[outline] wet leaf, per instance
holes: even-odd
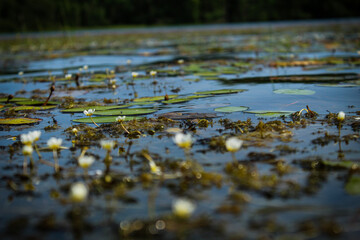
[[[19,98],[15,97],[13,98],[8,102],[12,102],[27,101],[32,99],[24,98]],[[6,102],[8,98],[7,97],[5,98],[0,98],[0,102]]]
[[[61,111],[61,112],[68,113],[83,112],[84,110],[95,109],[95,111],[100,111],[114,109],[120,108],[124,108],[129,106],[131,105],[118,105],[116,106],[89,106],[76,108],[66,109]]]
[[[221,94],[228,94],[241,92],[248,91],[245,89],[221,89],[219,90],[205,91],[195,92],[195,94],[206,94],[206,95],[210,94],[214,95]]]
[[[211,113],[187,113],[175,112],[172,112],[168,113],[160,114],[159,117],[163,117],[172,119],[176,120],[193,119],[200,119],[213,118],[217,117],[217,114]]]
[[[162,101],[162,103],[169,104],[173,104],[186,102],[190,100],[191,99],[185,98],[179,98],[177,99],[173,99],[165,101]]]
[[[136,102],[149,102],[165,100],[165,96],[157,96],[153,97],[147,97],[137,98],[132,101]],[[171,99],[176,97],[179,95],[168,95],[169,99]]]
[[[34,118],[4,118],[0,119],[0,124],[17,125],[25,124],[29,124],[36,123],[42,121],[42,119]]]
[[[93,120],[97,123],[111,123],[116,122],[116,120],[117,116],[108,116],[104,117],[92,117]],[[91,119],[88,117],[84,118],[81,118],[73,120],[72,120],[73,122],[82,123],[92,123]],[[136,119],[141,119],[141,117],[126,117],[124,121],[130,121]]]
[[[283,116],[281,115],[287,116],[293,113],[295,111],[281,111],[263,110],[252,110],[248,111],[244,111],[247,113],[256,114],[256,116],[261,117],[276,117]]]
[[[319,84],[316,86],[327,87],[341,87],[345,88],[352,87],[357,87],[360,85],[352,84]]]
[[[19,106],[11,107],[11,109],[15,111],[32,110],[46,110],[56,108],[56,106],[52,105],[54,106]]]
[[[347,183],[345,187],[346,192],[351,195],[359,195],[360,193],[360,176],[351,176]]]
[[[237,112],[244,111],[250,108],[243,106],[236,107],[238,106],[229,106],[227,107],[223,107],[215,108],[214,111],[228,113]]]
[[[322,161],[322,165],[323,164],[326,166],[334,167],[345,168],[349,168],[349,169],[353,167],[355,163],[351,161],[339,161],[335,162],[331,161]]]
[[[112,116],[120,116],[135,115],[139,115],[148,114],[156,112],[157,111],[153,109],[139,108],[133,108],[131,109],[116,109],[101,111],[95,111],[95,115],[100,115],[107,116],[111,115]]]
[[[27,101],[17,101],[16,104],[21,105],[42,105],[46,102],[44,101],[34,100],[31,100]],[[48,100],[47,105],[57,105],[61,103],[59,102],[53,101],[49,101]]]
[[[272,91],[277,94],[281,94],[298,95],[311,95],[315,94],[315,91],[311,90],[301,89],[280,89]]]

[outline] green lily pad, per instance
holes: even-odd
[[[162,102],[162,103],[169,104],[173,104],[186,102],[190,100],[191,99],[185,98],[176,98],[178,99],[174,99],[163,101]]]
[[[84,110],[95,109],[95,111],[102,111],[107,110],[120,108],[124,108],[129,106],[131,105],[120,105],[116,106],[91,106],[75,108],[66,109],[61,111],[62,112],[66,113],[70,113],[83,112]]]
[[[30,100],[26,101],[17,101],[16,104],[21,105],[42,105],[46,102],[44,101],[33,100]],[[50,105],[56,105],[60,104],[60,102],[50,101],[48,101],[47,104]]]
[[[32,110],[46,110],[55,108],[57,107],[53,105],[51,106],[19,106],[11,107],[11,109],[15,111]]]
[[[192,95],[190,96],[185,97],[188,99],[195,99],[209,97],[214,96],[212,95]]]
[[[280,111],[262,110],[252,110],[248,111],[244,111],[247,113],[256,114],[257,117],[275,117],[284,116],[282,115],[287,116],[293,113],[295,111]]]
[[[104,116],[100,117],[92,117],[93,120],[97,123],[111,123],[116,122],[116,120],[117,116]],[[89,117],[85,117],[87,118],[81,118],[73,120],[72,120],[73,122],[82,123],[93,123]],[[124,121],[130,121],[136,119],[142,119],[142,117],[126,117]]]
[[[277,94],[281,94],[298,95],[311,95],[315,94],[315,91],[311,90],[299,89],[280,89],[272,91]]]
[[[3,118],[1,119],[0,120],[0,124],[14,125],[29,124],[36,123],[42,121],[42,119],[34,118]]]
[[[147,102],[152,101],[150,102],[156,101],[160,101],[165,99],[165,96],[157,96],[153,97],[145,97],[137,98],[132,101],[137,102]],[[168,95],[169,99],[171,99],[176,97],[179,95]]]
[[[335,162],[331,161],[322,161],[322,165],[323,164],[326,166],[340,168],[347,168],[349,169],[353,167],[355,163],[351,161],[339,161]]]
[[[27,101],[31,99],[27,98],[19,98],[15,97],[13,98],[8,102],[12,102]],[[0,102],[6,102],[8,98],[7,97],[5,98],[0,98]]]
[[[241,106],[229,106],[227,107],[223,107],[215,108],[214,111],[219,112],[230,113],[235,112],[239,112],[244,111],[248,109],[249,109],[249,107]]]
[[[360,193],[360,176],[351,176],[346,185],[345,184],[345,189],[348,194],[355,195],[359,195]]]
[[[129,109],[116,109],[101,111],[95,111],[94,115],[112,116],[120,116],[135,115],[139,115],[148,114],[156,112],[157,111],[153,109],[139,108],[133,108]]]
[[[210,94],[214,95],[221,94],[228,94],[241,92],[248,91],[245,89],[219,89],[221,90],[205,91],[195,92],[195,94],[202,94],[200,95],[206,94],[206,95]]]
[[[219,75],[219,73],[215,72],[202,72],[198,73],[195,73],[194,75],[202,77],[215,77]]]
[[[357,87],[360,85],[352,84],[332,84],[328,83],[330,84],[319,84],[316,86],[327,87],[341,87],[345,88],[352,87]]]

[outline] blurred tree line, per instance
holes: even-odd
[[[179,24],[220,23],[235,22],[308,19],[359,17],[360,1],[352,0],[328,0],[324,1],[304,0],[201,0],[180,0],[176,1],[164,0],[0,0],[0,32],[40,31],[45,30],[57,30],[69,28],[90,27],[98,27],[110,25],[146,25]]]

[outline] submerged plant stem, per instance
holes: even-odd
[[[42,157],[39,150],[37,145],[34,143],[34,148],[39,157],[39,160],[43,158]]]
[[[57,154],[57,150],[53,150],[53,155],[55,166],[54,164],[55,172],[57,172],[59,171],[59,166]]]
[[[232,158],[235,163],[237,161],[236,157],[235,152],[231,152]]]
[[[120,123],[121,127],[125,130],[128,135],[130,133],[125,127],[121,121]]]
[[[96,124],[94,120],[93,120],[91,116],[90,117],[91,121],[98,127],[100,126]]]

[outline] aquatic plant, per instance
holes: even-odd
[[[62,141],[64,141],[60,138],[51,137],[47,142],[48,147],[53,151],[53,156],[55,164],[54,167],[56,172],[60,171],[59,170],[59,166],[57,154],[57,149],[58,151],[61,147]]]
[[[88,196],[88,192],[89,192],[87,187],[84,183],[80,182],[78,182],[73,184],[72,184],[70,188],[70,197],[71,201],[79,203],[80,202],[82,202],[86,200]]]
[[[129,132],[125,127],[123,124],[123,120],[124,122],[126,118],[126,116],[117,116],[119,117],[115,117],[117,118],[115,119],[117,123],[119,123],[123,129],[124,129],[127,134],[129,134]]]
[[[180,147],[181,148],[186,149],[190,149],[194,140],[191,134],[184,134],[180,132],[177,132],[173,138],[174,143]]]
[[[94,115],[95,109],[88,109],[90,110],[85,110],[83,111],[84,115],[88,116],[89,118],[90,116],[91,121],[98,127],[100,126],[96,124],[92,117],[93,113]]]
[[[85,169],[89,168],[93,163],[95,160],[96,159],[92,156],[81,156],[78,158],[78,162],[79,166]]]
[[[23,170],[24,174],[26,174],[27,166],[27,157],[31,158],[30,159],[30,164],[31,164],[30,166],[32,167],[34,163],[33,162],[32,155],[33,151],[33,147],[30,145],[24,145],[22,151],[22,152],[24,156],[23,166]]]
[[[173,214],[177,217],[184,219],[186,219],[190,217],[195,210],[196,209],[196,205],[191,201],[186,199],[180,198],[174,201],[172,206],[173,212]]]

